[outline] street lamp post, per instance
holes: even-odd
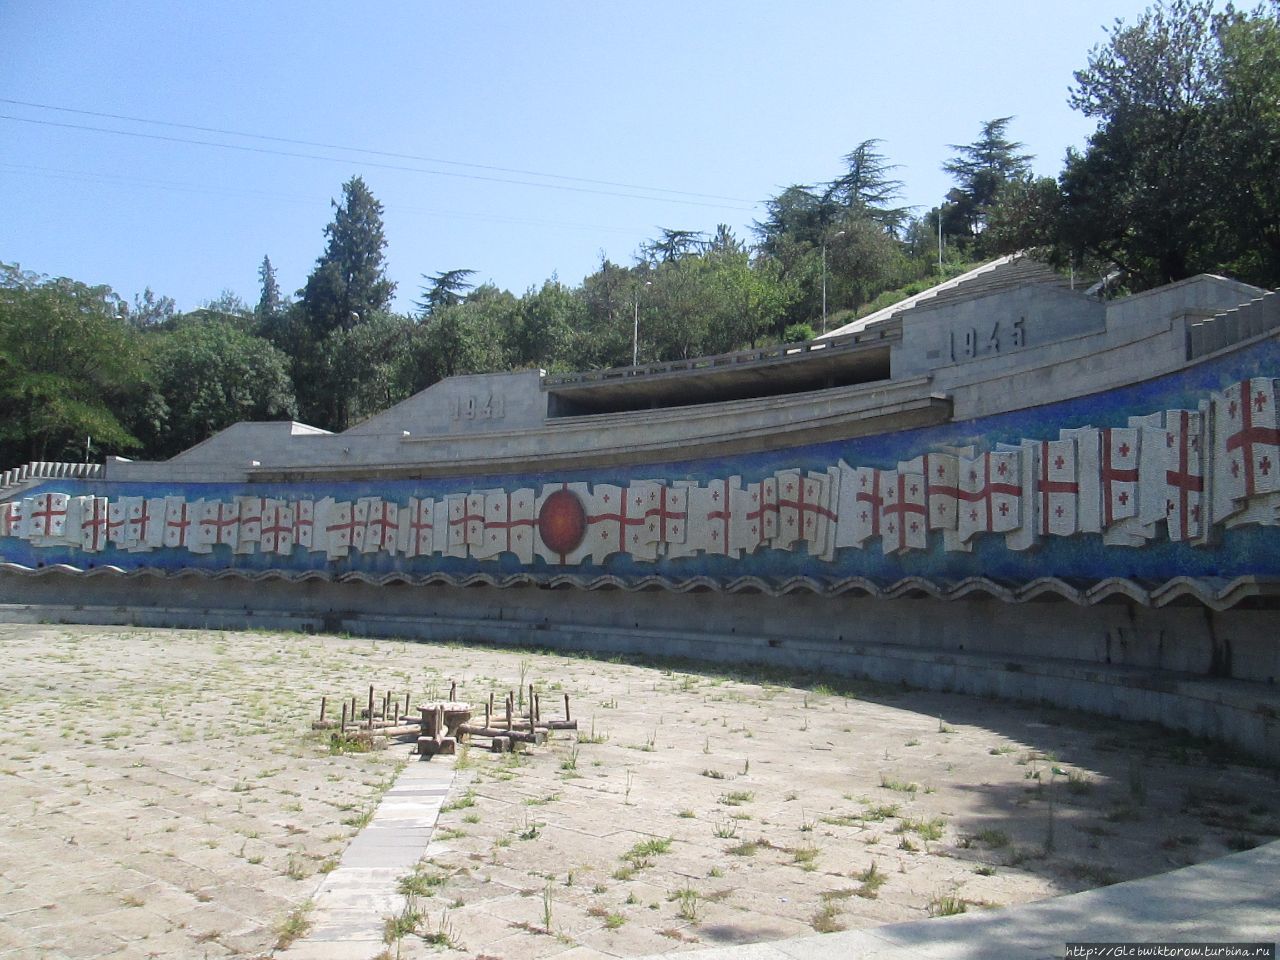
[[[640,299],[640,294],[642,287],[637,286],[635,296],[634,305],[633,328],[633,367],[638,366],[638,314]],[[652,285],[651,281],[646,281],[642,286],[647,287]]]
[[[827,239],[824,235],[821,246],[822,254],[822,320],[821,325],[822,333],[826,334],[827,326],[827,260],[826,255],[827,243]],[[835,239],[845,235],[846,231],[840,231],[831,238]]]

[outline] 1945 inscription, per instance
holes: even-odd
[[[1025,316],[1012,321],[994,321],[990,328],[974,326],[966,328],[953,328],[950,332],[950,361],[956,362],[1019,349],[1026,346]]]

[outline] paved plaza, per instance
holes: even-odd
[[[425,847],[355,897],[354,909],[376,917],[359,956],[616,958],[760,943],[748,955],[775,956],[764,943],[828,933],[818,943],[878,934],[884,944],[911,941],[894,924],[964,912],[939,924],[981,925],[1013,912],[1000,909],[1204,863],[1280,836],[1277,772],[1157,730],[1049,709],[889,687],[668,665],[647,666],[517,651],[293,634],[1,625],[0,712],[8,721],[0,733],[0,957],[318,957],[339,881],[365,852],[387,847],[384,816],[397,816]],[[559,715],[567,693],[580,728],[519,754],[491,754],[475,748],[425,764],[411,759],[408,745],[370,753],[334,751],[326,734],[310,731],[322,695],[336,703],[375,686],[423,701],[445,695],[452,680],[472,703],[535,684],[547,715]]]

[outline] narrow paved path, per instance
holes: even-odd
[[[278,960],[367,960],[382,950],[385,918],[401,914],[405,898],[397,892],[397,883],[425,854],[441,807],[454,779],[454,758],[438,757],[429,762],[418,762],[415,756],[397,778],[395,783],[383,796],[369,824],[351,841],[336,869],[326,875],[315,896],[309,933],[286,950],[275,953]]]

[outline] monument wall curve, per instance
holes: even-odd
[[[0,596],[12,616],[133,616],[173,623],[277,614],[286,622],[409,635],[446,635],[459,622],[470,637],[738,660],[758,659],[955,689],[1042,699],[1176,725],[1275,754],[1273,721],[1266,712],[1278,671],[1272,602],[1280,579],[1280,343],[1266,339],[1132,386],[987,417],[827,442],[693,459],[674,445],[645,462],[572,471],[539,469],[493,476],[256,483],[56,479],[0,505]]]

